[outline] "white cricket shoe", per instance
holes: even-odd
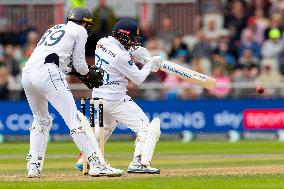
[[[90,169],[88,173],[91,176],[96,177],[103,176],[114,177],[118,177],[122,175],[124,171],[119,169],[114,168],[109,165],[99,165],[101,166],[90,167]]]
[[[160,174],[160,170],[156,168],[150,167],[152,166],[147,166],[140,164],[135,165],[131,162],[128,168],[127,173],[133,173],[148,174]]]
[[[42,176],[40,169],[40,168],[39,164],[35,163],[29,163],[28,168],[28,178],[37,178]]]

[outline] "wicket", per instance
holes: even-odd
[[[90,126],[91,126],[94,133],[95,135],[95,115],[94,111],[95,111],[94,105],[95,101],[98,101],[98,112],[97,110],[99,125],[99,146],[103,156],[104,154],[104,134],[103,115],[103,100],[98,98],[82,98],[81,101],[81,110],[84,116],[86,116],[86,101],[89,101],[90,105],[90,112],[89,110],[90,118]],[[83,173],[84,175],[88,174],[88,172],[87,161],[85,156],[83,153]]]

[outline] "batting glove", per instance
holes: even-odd
[[[152,72],[157,72],[160,68],[160,66],[163,60],[160,56],[153,56],[150,61],[151,61],[152,66],[151,69]]]
[[[130,55],[137,61],[140,63],[144,64],[148,63],[151,59],[151,56],[149,52],[146,48],[142,47],[139,47],[135,49],[131,51],[130,50]]]

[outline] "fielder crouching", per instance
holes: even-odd
[[[96,139],[88,132],[89,124],[87,119],[78,111],[72,94],[65,79],[66,74],[73,74],[77,76],[91,89],[102,85],[103,72],[95,66],[88,66],[85,60],[85,46],[90,29],[92,25],[92,17],[88,9],[78,8],[71,10],[67,24],[62,24],[56,25],[45,32],[31,56],[23,68],[22,79],[22,84],[30,107],[32,111],[34,120],[30,128],[30,148],[27,157],[27,161],[28,177],[40,177],[42,170],[49,132],[52,124],[52,119],[49,114],[48,109],[48,101],[60,113],[69,129],[72,137],[78,148],[87,155],[90,166],[89,175],[94,176],[106,175],[109,176],[120,176],[124,171],[116,169],[109,166],[105,161],[98,146]]]
[[[136,46],[139,45],[139,29],[136,22],[131,19],[122,19],[117,22],[113,29],[113,35],[99,40],[96,47],[95,54],[95,58],[96,66],[100,68],[104,71],[104,76],[103,85],[98,88],[93,89],[92,98],[104,98],[104,104],[103,119],[105,131],[104,136],[106,142],[116,127],[118,123],[120,123],[131,129],[137,136],[135,143],[135,148],[133,160],[130,164],[127,171],[129,173],[138,173],[159,174],[160,170],[150,166],[151,161],[155,146],[160,136],[160,122],[159,118],[155,118],[150,123],[148,118],[140,107],[126,94],[128,82],[127,78],[138,85],[144,81],[151,71],[158,71],[161,60],[161,57],[151,57],[146,48]],[[143,68],[140,70],[131,59],[134,58],[139,62],[144,64]],[[81,169],[82,165],[81,160],[76,163],[76,168]],[[97,140],[99,140],[99,127],[96,127]],[[130,54],[130,48],[138,49]]]

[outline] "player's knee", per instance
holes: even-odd
[[[84,127],[90,126],[90,124],[86,117],[79,111],[77,111],[77,113],[78,123],[74,125],[76,127],[74,128],[73,126],[73,129],[70,129],[70,134],[73,138],[74,135],[82,133],[86,133]]]
[[[48,118],[35,118],[30,128],[29,129],[30,131],[34,130],[44,133],[44,134],[49,132],[51,128],[52,124],[52,120],[53,120],[51,116],[46,117]]]
[[[70,129],[70,134],[71,136],[82,133],[85,133],[84,128],[83,130],[82,126],[78,126],[80,127],[75,128],[71,130]]]
[[[142,124],[141,126],[137,131],[137,136],[136,140],[144,141],[148,132],[150,131],[148,130],[155,131],[156,133],[160,135],[160,122],[159,118],[157,118],[153,119],[149,124],[149,122],[146,124]],[[153,128],[150,129],[150,127],[153,127]],[[152,129],[154,128],[154,130]]]
[[[143,126],[145,127],[141,127],[136,134],[137,134],[136,141],[137,142],[144,142],[146,138],[147,132],[147,126]]]

